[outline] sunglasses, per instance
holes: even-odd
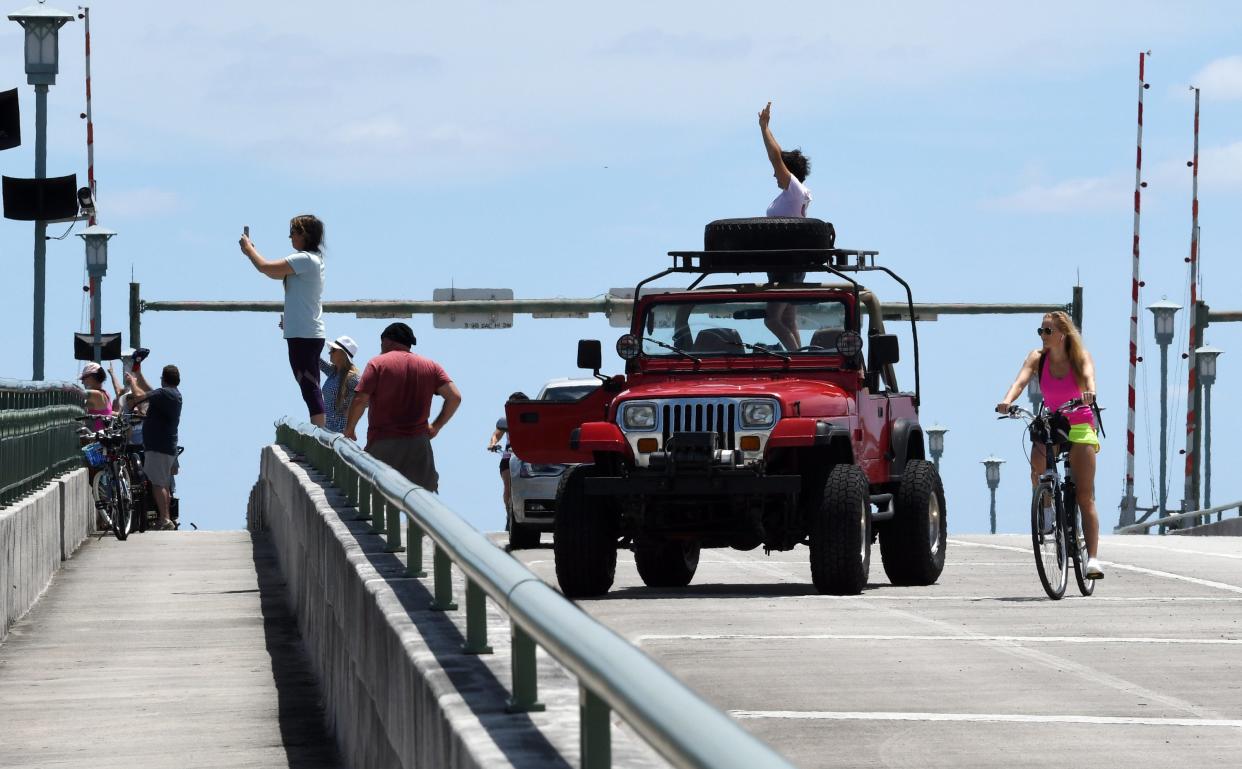
[[[1042,326],[1037,329],[1037,334],[1041,336],[1051,336],[1055,331],[1051,328],[1046,326]]]

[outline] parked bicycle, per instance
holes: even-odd
[[[1069,441],[1064,437],[1067,427],[1063,414],[1084,405],[1082,400],[1075,399],[1050,412],[1044,405],[1035,414],[1017,405],[1010,405],[1006,418],[1023,419],[1037,445],[1042,444],[1046,458],[1045,471],[1039,478],[1033,490],[1031,508],[1031,533],[1037,571],[1044,589],[1050,598],[1058,600],[1063,597],[1068,583],[1069,563],[1072,562],[1076,582],[1082,595],[1089,596],[1094,592],[1095,580],[1086,578],[1088,553],[1070,460]],[[1063,478],[1058,468],[1063,460],[1065,470]],[[1098,423],[1098,407],[1092,404]],[[1056,440],[1058,434],[1062,435],[1062,440]]]
[[[133,476],[131,472],[131,461],[128,449],[130,427],[142,417],[129,414],[107,416],[87,415],[80,420],[101,420],[103,429],[92,431],[84,426],[80,432],[82,436],[94,439],[81,449],[88,467],[95,471],[91,483],[96,509],[118,540],[124,541],[136,526]]]

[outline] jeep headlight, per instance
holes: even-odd
[[[749,429],[769,427],[774,424],[776,411],[774,401],[746,401],[741,404],[741,417],[740,421],[742,429]]]
[[[655,429],[657,420],[656,405],[649,403],[625,404],[622,413],[622,424],[627,430],[640,431],[650,431]]]

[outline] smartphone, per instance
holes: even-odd
[[[248,240],[250,236],[250,234],[249,225],[245,225],[243,228],[243,234]]]

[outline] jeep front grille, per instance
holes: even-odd
[[[728,401],[704,399],[662,401],[662,445],[666,446],[671,435],[678,432],[713,432],[718,435],[720,448],[734,448],[736,416],[737,405],[735,401]]]

